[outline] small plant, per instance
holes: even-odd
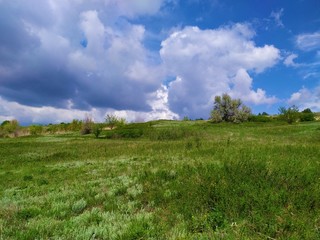
[[[87,204],[87,203],[83,198],[74,203],[72,207],[72,211],[75,213],[80,213],[86,208]]]

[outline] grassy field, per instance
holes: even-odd
[[[212,124],[202,121],[158,121],[142,124],[134,124],[112,131],[105,131],[98,140],[91,135],[83,136],[77,133],[8,139],[0,139],[0,239],[180,239],[320,239],[320,122],[304,123],[291,125],[280,123]]]

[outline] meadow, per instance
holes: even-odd
[[[215,124],[204,121],[163,121],[135,124],[129,124],[120,129],[104,130],[98,139],[91,135],[81,135],[77,132],[61,134],[0,139],[0,239],[188,239],[320,239],[320,122],[312,122],[289,124],[278,122],[230,124],[225,123]]]

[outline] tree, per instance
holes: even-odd
[[[115,127],[117,127],[125,125],[126,121],[125,118],[120,118],[115,115],[111,114],[107,114],[105,121],[106,121],[107,125],[111,130]]]
[[[16,138],[18,135],[18,133],[20,126],[18,121],[14,119],[15,120],[8,121],[10,122],[6,121],[1,124],[3,124],[2,127],[5,133],[9,134],[13,134]]]
[[[303,110],[300,115],[300,119],[302,122],[307,121],[314,121],[315,119],[315,115],[311,110],[310,108],[307,108]]]
[[[43,127],[40,125],[32,125],[29,127],[29,131],[31,135],[41,135],[43,131]]]
[[[294,105],[288,108],[282,107],[279,108],[279,115],[280,119],[287,121],[287,123],[291,124],[295,122],[299,119],[299,110],[297,106]]]
[[[214,103],[214,107],[211,113],[211,120],[214,122],[231,122],[238,123],[242,122],[247,121],[249,117],[251,114],[251,109],[243,104],[240,99],[233,99],[227,94],[223,94],[221,98],[221,96],[216,96],[215,99]]]

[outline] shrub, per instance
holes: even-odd
[[[15,136],[16,137],[17,137],[19,132],[20,126],[18,121],[14,119],[14,120],[9,121],[5,121],[1,124],[2,130],[3,131],[2,135],[7,136],[11,134]]]
[[[81,134],[84,135],[92,133],[92,129],[94,124],[93,120],[89,117],[88,116],[84,119],[83,124],[81,130]]]
[[[215,99],[214,104],[214,108],[211,113],[211,120],[216,123],[221,122],[231,122],[238,123],[242,122],[247,121],[249,117],[251,114],[251,109],[244,105],[243,104],[240,99],[233,99],[227,94],[223,94],[221,98],[221,96],[216,96]]]
[[[307,108],[303,110],[300,114],[300,121],[304,122],[305,121],[315,121],[315,115],[311,110],[310,108]]]
[[[106,120],[107,125],[111,130],[115,127],[121,127],[125,125],[126,123],[126,122],[125,118],[120,118],[115,115],[109,114],[106,117],[105,122]]]
[[[43,127],[39,125],[33,125],[29,127],[29,133],[32,135],[38,135],[42,134],[43,130]]]
[[[101,125],[103,124],[94,124],[92,128],[92,132],[96,138],[98,138],[102,131],[103,126]]]
[[[279,108],[279,116],[281,120],[287,121],[287,123],[291,124],[295,122],[299,119],[300,114],[299,113],[299,109],[294,105],[288,108],[282,107]]]

